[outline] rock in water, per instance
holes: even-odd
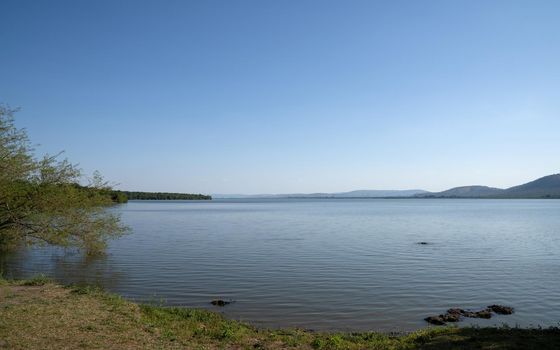
[[[513,313],[514,309],[511,307],[500,305],[491,305],[487,308],[498,314],[505,315],[509,315]]]
[[[230,301],[225,301],[221,299],[211,300],[211,304],[217,306],[222,306],[220,307],[227,305],[231,303]]]
[[[487,310],[482,310],[475,313],[476,317],[479,318],[490,319],[492,316],[491,310],[489,309],[485,309]]]
[[[447,313],[450,314],[455,314],[462,315],[466,312],[462,309],[458,308],[450,308],[452,309],[448,309]]]
[[[462,313],[463,316],[471,318],[477,318],[490,319],[492,316],[491,310],[489,309],[483,309],[485,310],[478,311],[472,312],[474,311],[464,311],[464,313]]]
[[[456,313],[448,313],[444,315],[442,315],[442,319],[446,322],[459,322],[461,318],[461,315]]]
[[[499,305],[490,305],[485,309],[478,311],[472,311],[466,310],[459,308],[452,308],[448,309],[446,314],[434,316],[432,316],[425,318],[425,321],[435,325],[443,325],[449,322],[459,322],[461,319],[461,317],[476,318],[489,319],[493,316],[492,312],[497,314],[508,315],[513,313],[513,308],[507,306]]]
[[[443,315],[440,315],[436,316],[430,316],[424,319],[428,322],[428,323],[436,325],[445,325],[445,322],[443,318]]]

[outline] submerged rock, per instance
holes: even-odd
[[[452,309],[448,309],[447,313],[450,314],[455,314],[462,315],[465,311],[465,310],[458,308],[450,308]]]
[[[426,321],[431,324],[438,325],[444,325],[449,322],[459,322],[462,317],[475,318],[489,319],[493,316],[492,312],[499,314],[507,315],[513,313],[513,308],[507,306],[499,305],[491,305],[487,308],[479,311],[472,311],[459,308],[452,308],[448,309],[446,314],[439,315],[435,316],[431,316],[424,319]]]
[[[231,301],[227,301],[220,299],[216,299],[211,301],[211,304],[217,306],[223,306],[227,305],[231,303]]]
[[[431,324],[438,325],[445,325],[445,320],[443,319],[443,315],[440,315],[436,316],[430,316],[425,318],[424,320]]]
[[[453,313],[448,313],[444,315],[442,315],[442,317],[445,322],[459,322],[461,319],[461,314]]]
[[[488,306],[488,309],[496,313],[496,314],[505,315],[509,315],[513,313],[514,309],[511,307],[506,306],[502,305],[492,305]]]
[[[458,315],[471,318],[483,318],[487,319],[492,317],[492,313],[491,315],[492,309],[490,308],[485,309],[478,311],[471,311],[458,308],[452,308],[447,311],[448,314]]]
[[[484,310],[478,311],[474,313],[474,317],[477,318],[489,319],[492,317],[492,313],[490,309],[486,309]]]
[[[462,310],[462,311],[461,315],[465,317],[472,318],[478,318],[489,319],[493,316],[490,309],[482,309],[484,310],[476,311],[468,311]]]
[[[513,308],[511,307],[500,305],[490,305],[485,309],[478,311],[469,311],[457,308],[449,309],[448,312],[450,314],[460,314],[463,316],[473,318],[481,318],[488,319],[492,317],[492,312],[497,314],[508,315],[513,313]]]
[[[425,318],[425,322],[426,321],[431,324],[438,325],[444,325],[448,322],[459,322],[461,319],[462,311],[464,310],[458,309],[449,309],[447,313],[445,314],[441,314],[436,316],[432,316]]]

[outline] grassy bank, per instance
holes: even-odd
[[[560,330],[556,329],[454,328],[432,328],[401,336],[392,336],[373,332],[351,333],[318,333],[294,329],[286,330],[274,330],[258,329],[246,324],[226,319],[217,313],[197,309],[171,308],[136,304],[91,287],[62,287],[42,278],[24,281],[12,281],[0,280],[0,348],[19,349],[202,349],[560,349]]]

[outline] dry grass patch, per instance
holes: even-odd
[[[82,348],[119,349],[159,348],[159,336],[142,326],[140,309],[137,305],[115,299],[111,300],[92,294],[80,294],[53,284],[47,284],[40,286],[26,286],[17,284],[0,286],[0,338],[5,348],[16,349],[78,349]]]

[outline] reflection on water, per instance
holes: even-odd
[[[485,326],[506,322],[512,325],[557,325],[560,320],[560,200],[424,200],[420,199],[384,200],[226,200],[206,202],[131,202],[118,208],[125,223],[133,228],[133,234],[111,243],[106,256],[86,257],[74,250],[46,248],[24,249],[9,255],[0,256],[0,265],[6,277],[21,278],[43,273],[65,283],[98,284],[139,302],[163,298],[170,305],[213,308],[208,302],[216,297],[238,301],[219,310],[232,317],[268,327],[293,326],[316,329],[372,329],[389,331],[410,330],[425,326],[423,317],[443,312],[450,307],[477,308],[496,303],[514,306],[517,313],[488,320],[468,320]],[[428,245],[415,244],[424,240]]]
[[[90,256],[83,254],[78,249],[64,249],[48,247],[38,247],[31,249],[22,248],[13,252],[0,254],[0,271],[4,271],[4,278],[19,278],[32,277],[37,274],[44,274],[58,281],[62,281],[67,284],[85,285],[83,284],[102,286],[111,290],[118,288],[118,282],[123,280],[123,273],[118,271],[110,266],[111,262],[106,255]]]

